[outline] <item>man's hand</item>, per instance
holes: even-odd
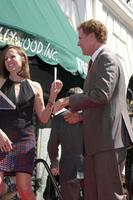
[[[54,176],[60,175],[59,174],[59,168],[57,167],[53,167],[52,169],[51,167],[51,171],[53,175]]]
[[[81,114],[77,112],[72,112],[70,111],[64,115],[64,117],[65,121],[69,123],[70,124],[74,124],[79,122],[82,121],[82,117]]]
[[[65,98],[58,99],[55,103],[53,109],[53,114],[54,114],[59,111],[65,107],[69,105],[69,97],[65,97]]]

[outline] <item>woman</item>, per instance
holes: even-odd
[[[47,123],[52,111],[53,105],[55,100],[63,85],[61,81],[57,80],[58,81],[52,83],[50,93],[50,97],[47,106],[45,107],[43,99],[43,92],[41,87],[39,83],[30,80],[30,74],[29,69],[28,58],[25,52],[21,47],[14,46],[10,46],[5,49],[1,58],[1,66],[3,74],[3,77],[0,78],[0,89],[16,106],[16,110],[0,110],[0,168],[0,196],[4,195],[4,186],[3,181],[5,172],[12,172],[16,174],[16,186],[20,196],[21,200],[36,200],[35,196],[32,190],[32,181],[31,181],[33,169],[34,162],[35,144],[35,136],[33,124],[33,117],[35,113],[39,120],[43,123]]]

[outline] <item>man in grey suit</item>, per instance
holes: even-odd
[[[88,69],[88,73],[84,83],[84,93],[60,99],[55,103],[54,112],[67,105],[74,111],[83,110],[83,120],[85,153],[84,173],[85,183],[85,200],[125,200],[126,196],[123,191],[122,182],[122,171],[125,163],[127,148],[131,147],[133,139],[133,134],[127,110],[125,80],[121,64],[116,55],[111,52],[106,46],[107,36],[107,29],[104,24],[97,20],[91,19],[81,24],[78,28],[78,32],[79,36],[78,41],[78,45],[82,50],[83,54],[91,57],[92,65]],[[73,123],[71,119],[69,119],[69,114],[65,118],[69,123]]]
[[[54,176],[59,175],[59,179],[61,187],[61,191],[63,198],[63,200],[80,200],[81,198],[80,192],[81,190],[81,181],[83,181],[83,137],[82,122],[79,122],[75,124],[69,124],[64,120],[64,116],[66,113],[70,113],[69,109],[62,109],[60,113],[56,113],[52,120],[50,137],[48,143],[48,150],[49,156],[51,163],[51,170]],[[82,89],[78,87],[74,87],[76,88],[70,88],[67,93],[67,97],[68,96],[72,94],[78,94],[82,93]],[[59,146],[61,146],[61,155],[60,159],[58,158],[59,150]]]

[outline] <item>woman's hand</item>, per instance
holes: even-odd
[[[50,101],[54,103],[56,99],[58,94],[61,90],[63,86],[63,85],[62,81],[58,80],[57,80],[53,82],[51,86],[50,93],[50,98],[49,96]]]
[[[0,148],[1,152],[8,152],[12,150],[12,143],[5,133],[0,129]]]

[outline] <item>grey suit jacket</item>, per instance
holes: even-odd
[[[83,172],[83,136],[82,123],[78,123],[73,125],[68,124],[64,119],[64,114],[69,111],[65,111],[55,116],[52,120],[50,138],[49,136],[48,147],[48,151],[51,163],[51,167],[58,167],[59,164],[60,172],[60,181],[63,182],[77,177],[77,172]],[[58,149],[60,144],[61,146],[61,157],[59,162],[58,160]]]
[[[133,141],[133,135],[127,109],[126,99],[125,90],[126,92],[125,84],[125,80],[124,75],[121,64],[115,54],[111,53],[107,48],[103,48],[96,58],[91,69],[86,78],[84,85],[84,93],[82,94],[74,95],[70,96],[70,108],[73,110],[83,110],[84,137],[85,149],[86,154],[93,154],[102,151],[111,150],[117,148],[125,147],[131,145],[131,141]]]

